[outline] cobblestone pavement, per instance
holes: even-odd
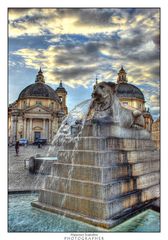
[[[8,187],[9,191],[18,191],[31,190],[35,190],[40,187],[41,184],[37,184],[37,181],[43,183],[44,177],[44,176],[37,177],[36,175],[30,174],[28,170],[25,165],[25,160],[30,158],[32,156],[36,156],[34,155],[39,154],[44,157],[47,153],[49,146],[41,146],[43,147],[39,148],[36,146],[30,145],[26,147],[24,146],[20,146],[19,150],[19,154],[17,157],[16,155],[14,146],[10,147],[9,146],[8,157]]]

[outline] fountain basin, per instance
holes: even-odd
[[[160,232],[160,214],[157,212],[150,209],[140,213],[119,225],[115,227],[108,230],[85,223],[57,214],[55,214],[37,209],[31,207],[30,202],[37,200],[39,194],[33,194],[28,193],[24,194],[9,194],[9,203],[8,220],[9,218],[8,231],[11,232]]]

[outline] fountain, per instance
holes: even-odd
[[[141,112],[123,108],[120,104],[115,92],[115,84],[102,82],[96,85],[92,95],[92,101],[86,101],[80,105],[65,119],[58,132],[49,151],[48,156],[52,157],[56,156],[56,161],[52,163],[50,175],[46,175],[44,186],[40,191],[38,201],[32,202],[32,206],[45,210],[57,213],[101,227],[108,228],[116,225],[140,211],[150,207],[155,200],[159,198],[159,154],[151,140],[150,135],[144,128],[144,120]]]

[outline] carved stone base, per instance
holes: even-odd
[[[44,189],[40,191],[38,202],[32,203],[32,206],[38,207],[43,209],[61,214],[105,228],[109,228],[123,221],[139,211],[143,209],[159,197],[159,153],[155,148],[153,143],[145,130],[139,130],[127,129],[123,133],[117,126],[105,125],[86,125],[77,145],[74,151],[74,141],[70,142],[68,138],[64,140],[64,144],[58,155],[58,161],[53,164],[52,168],[51,175],[46,178]],[[128,139],[123,137],[129,135]]]

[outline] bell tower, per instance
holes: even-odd
[[[117,83],[119,84],[122,83],[127,83],[128,82],[127,79],[126,75],[127,75],[126,71],[124,69],[122,65],[121,68],[119,72],[118,73]]]
[[[45,82],[42,70],[41,71],[41,66],[40,69],[37,75],[36,74],[36,78],[35,82],[38,83],[45,83]]]
[[[62,110],[64,110],[65,114],[69,113],[68,112],[66,104],[66,100],[67,92],[65,88],[63,86],[62,81],[61,79],[59,86],[55,91],[58,96],[59,97]]]

